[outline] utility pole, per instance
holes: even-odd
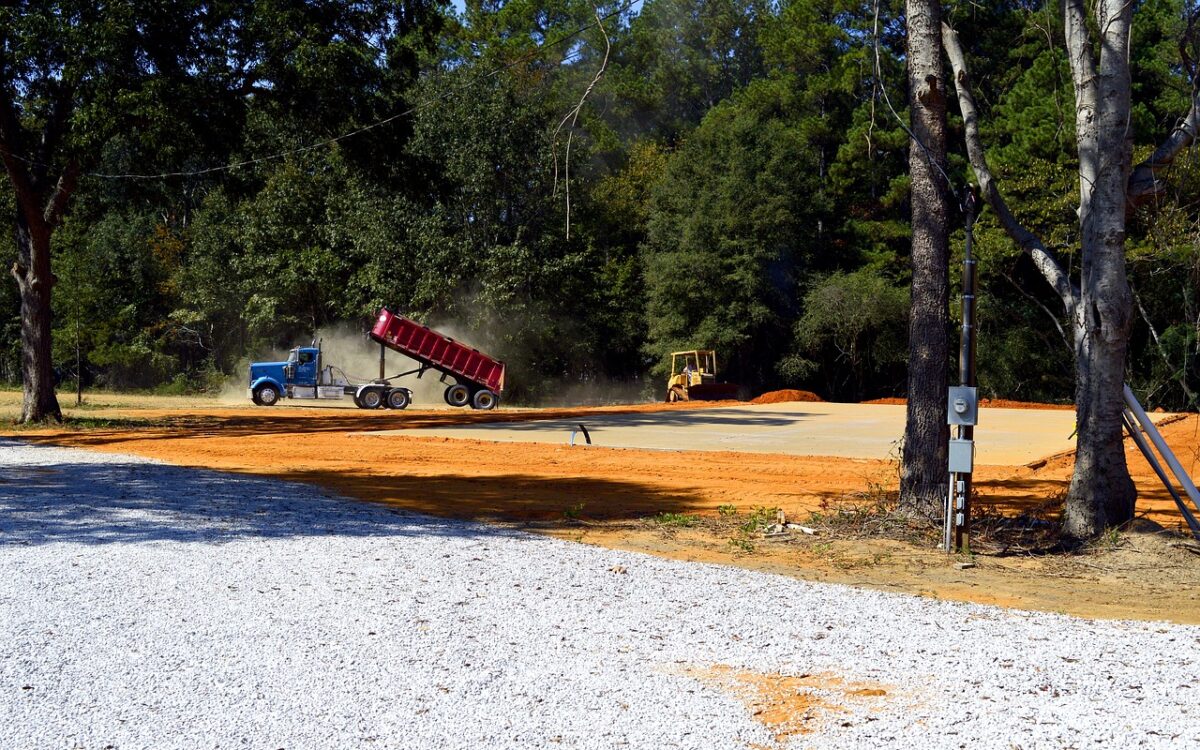
[[[978,417],[978,403],[976,373],[976,300],[977,280],[976,261],[972,254],[973,227],[976,205],[976,197],[973,186],[965,191],[963,208],[966,228],[961,300],[962,320],[959,369],[960,385],[949,387],[947,421],[957,432],[949,441],[948,464],[950,475],[949,490],[945,507],[945,519],[943,547],[947,553],[970,551],[969,540],[970,505],[974,452],[974,430]]]

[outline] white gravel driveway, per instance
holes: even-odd
[[[1090,621],[815,584],[732,568],[676,562],[568,543],[487,526],[433,519],[330,497],[308,486],[161,465],[134,458],[0,441],[0,748],[678,748],[1184,748],[1200,746],[1200,628],[1150,623]],[[776,736],[768,710],[755,719],[750,693],[720,676],[746,672],[814,676],[822,684],[800,733]],[[881,688],[858,696],[849,689],[862,684]]]

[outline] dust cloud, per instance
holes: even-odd
[[[530,360],[516,331],[522,330],[510,320],[503,325],[488,326],[486,321],[477,326],[466,326],[456,321],[438,318],[430,322],[430,327],[442,334],[509,363],[509,382],[525,381],[520,405],[550,407],[619,405],[643,403],[657,400],[654,384],[644,379],[618,380],[593,375],[559,379],[539,377],[537,373],[523,373],[514,364]],[[380,371],[380,345],[369,338],[367,329],[362,323],[347,322],[321,327],[314,337],[298,337],[291,346],[304,346],[319,340],[322,351],[322,364],[334,366],[334,376],[355,385],[378,380]],[[225,381],[218,400],[227,403],[244,403],[248,401],[248,370],[251,362],[286,361],[290,347],[260,351],[240,362],[236,371]],[[441,373],[430,369],[420,379],[414,374],[393,381],[413,391],[413,408],[448,408],[443,397],[445,389],[454,380],[440,381]],[[419,368],[416,361],[389,349],[385,353],[385,377],[390,377]],[[506,398],[504,405],[515,405]]]
[[[318,329],[317,338],[320,342],[324,365],[333,365],[335,376],[342,376],[354,384],[369,382],[379,378],[380,368],[380,344],[370,339],[365,328],[360,328],[354,324],[344,323]],[[440,382],[441,374],[430,369],[420,379],[414,374],[395,380],[394,385],[408,387],[413,393],[413,408],[447,408],[443,397],[444,389],[454,381]],[[387,378],[418,368],[419,363],[390,349],[385,349],[384,372]]]

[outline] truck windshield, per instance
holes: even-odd
[[[299,354],[298,350],[292,350],[289,355],[288,362],[292,364],[296,364],[299,360]]]

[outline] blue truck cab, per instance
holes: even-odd
[[[287,361],[251,363],[248,395],[256,405],[269,406],[276,404],[280,398],[317,398],[319,389],[321,353],[319,347],[298,347],[291,350]],[[337,387],[339,393],[337,398],[341,398],[341,388]]]
[[[282,398],[299,399],[340,400],[349,396],[359,408],[367,409],[384,408],[402,410],[411,403],[412,393],[407,387],[391,385],[383,375],[381,358],[381,375],[379,380],[363,383],[352,383],[341,368],[324,363],[319,340],[312,345],[293,348],[285,362],[257,362],[250,365],[248,396],[258,406],[274,406]]]

